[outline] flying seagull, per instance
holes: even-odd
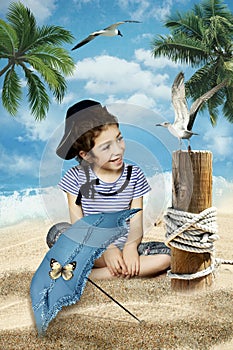
[[[96,37],[101,36],[107,36],[111,37],[119,35],[119,36],[123,36],[119,29],[117,29],[118,26],[125,23],[142,23],[138,21],[128,20],[124,20],[126,21],[121,21],[111,25],[102,30],[97,31],[92,33],[87,37],[71,49],[74,50],[81,47],[82,46],[95,39]]]
[[[202,105],[216,93],[220,89],[225,86],[225,82],[220,83],[194,101],[189,111],[185,95],[184,73],[180,72],[176,77],[173,83],[172,88],[172,102],[175,112],[175,119],[173,124],[166,122],[159,124],[155,124],[158,126],[162,126],[168,129],[171,134],[178,138],[181,145],[181,139],[188,139],[188,149],[191,150],[190,145],[190,138],[194,135],[198,135],[192,131],[193,125],[198,112]]]

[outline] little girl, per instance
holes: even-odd
[[[125,164],[123,159],[125,150],[125,143],[116,118],[107,111],[106,107],[102,107],[100,103],[92,100],[84,100],[77,103],[68,109],[66,117],[65,133],[56,151],[57,155],[64,159],[78,158],[79,164],[67,171],[58,186],[67,194],[71,223],[87,215],[103,212],[112,212],[130,208],[143,208],[143,197],[150,189],[147,180],[138,166]],[[115,277],[154,276],[166,270],[170,264],[170,249],[161,242],[155,242],[141,243],[143,232],[143,211],[141,210],[130,220],[128,234],[120,238],[108,247],[101,257],[95,261],[90,277],[98,279],[102,279]],[[60,227],[58,235],[65,230]],[[51,238],[47,237],[48,242]]]

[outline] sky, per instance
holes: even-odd
[[[155,124],[166,120],[172,122],[174,118],[174,112],[171,103],[171,86],[177,74],[182,70],[187,81],[192,73],[190,67],[174,63],[163,57],[154,59],[152,55],[152,41],[155,36],[170,33],[163,25],[163,20],[176,11],[185,12],[191,9],[198,0],[120,0],[116,1],[102,0],[21,0],[23,4],[30,8],[36,18],[38,25],[59,25],[71,31],[75,39],[73,43],[64,46],[69,50],[91,32],[104,28],[113,23],[124,20],[136,20],[142,23],[127,23],[120,26],[123,37],[118,36],[113,38],[99,37],[81,48],[70,52],[76,63],[76,67],[72,77],[67,77],[67,91],[62,103],[58,104],[51,96],[51,105],[46,119],[41,122],[36,122],[28,109],[26,97],[23,101],[16,117],[12,117],[0,106],[0,170],[0,191],[4,194],[24,189],[52,186],[58,182],[62,172],[74,164],[72,160],[64,162],[56,156],[55,149],[63,133],[63,123],[67,108],[80,100],[88,98],[96,100],[107,106],[109,110],[117,114],[128,143],[128,152],[125,159],[138,163],[150,177],[155,172],[165,172],[171,170],[172,152],[180,148],[178,141],[163,128],[155,127]],[[200,135],[191,137],[191,145],[193,150],[206,150],[213,153],[213,175],[233,182],[232,142],[233,138],[233,125],[226,121],[220,113],[216,128],[211,126],[207,113],[199,113],[192,130]],[[10,0],[0,1],[0,17],[5,20],[5,16]],[[233,12],[233,2],[228,0],[226,3]],[[25,81],[22,75],[22,83],[25,87]],[[182,146],[185,150],[187,146],[185,142]],[[6,62],[0,62],[1,68]],[[0,78],[0,87],[3,85]]]

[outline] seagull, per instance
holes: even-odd
[[[190,138],[194,135],[199,135],[192,131],[193,125],[198,112],[202,105],[216,93],[220,89],[225,86],[225,82],[220,83],[194,101],[191,107],[189,112],[187,102],[185,95],[184,73],[180,72],[176,77],[173,83],[172,88],[172,102],[175,112],[175,119],[173,124],[166,122],[160,123],[155,126],[161,126],[167,128],[171,134],[179,139],[181,147],[181,139],[188,139],[188,150],[191,150],[190,143]]]
[[[97,31],[92,33],[87,37],[76,45],[70,50],[74,50],[86,44],[94,39],[99,36],[108,36],[110,37],[120,35],[118,36],[123,36],[119,29],[117,29],[118,26],[125,23],[140,23],[142,22],[131,20],[124,20],[126,21],[121,21],[111,25],[102,30]]]

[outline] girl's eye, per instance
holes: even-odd
[[[107,145],[103,147],[102,150],[103,151],[108,150],[110,147],[110,145]]]
[[[107,144],[101,148],[101,151],[106,151],[110,149],[111,145],[111,143]],[[120,136],[116,138],[116,142],[119,143],[123,140],[123,136],[121,134]]]
[[[123,140],[123,136],[122,135],[117,138],[117,142],[121,142]]]

